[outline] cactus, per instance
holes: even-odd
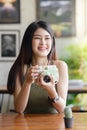
[[[72,111],[71,107],[67,106],[66,108],[65,106],[64,112],[65,118],[72,118]]]

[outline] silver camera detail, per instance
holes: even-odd
[[[50,76],[51,75],[52,75],[56,85],[56,83],[57,83],[59,79],[58,70],[56,66],[57,65],[46,65],[42,66],[39,66],[40,70],[39,68],[39,72],[44,74],[43,80],[47,83],[49,83],[51,81]]]

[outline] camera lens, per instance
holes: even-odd
[[[51,80],[49,76],[47,75],[45,75],[43,79],[46,83],[49,83]]]

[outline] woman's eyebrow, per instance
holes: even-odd
[[[38,34],[34,34],[36,35],[32,35],[35,36],[42,36]]]
[[[32,36],[42,36],[42,35],[36,34],[34,35]],[[45,36],[51,36],[49,35],[43,35]]]

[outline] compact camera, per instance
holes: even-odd
[[[39,66],[40,70],[39,68],[40,75],[42,72],[44,75],[43,80],[47,83],[51,81],[50,76],[51,75],[52,75],[56,85],[57,81],[58,82],[59,77],[58,73],[58,69],[57,69],[56,65],[46,65],[44,66]]]

